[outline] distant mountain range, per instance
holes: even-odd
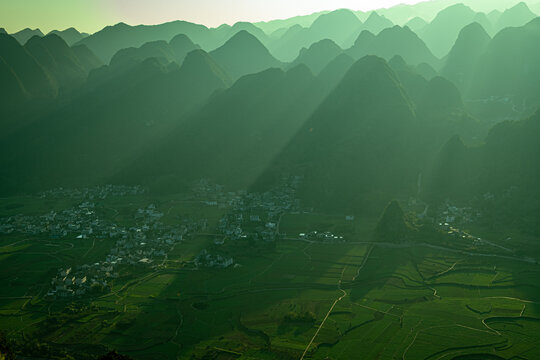
[[[365,13],[342,10],[262,24],[240,23],[215,28],[179,21],[154,26],[118,24],[88,36],[72,29],[45,34],[28,28],[16,34],[0,34],[0,133],[0,194],[9,194],[35,191],[56,186],[82,186],[107,182],[143,184],[154,191],[175,192],[206,176],[230,188],[270,188],[284,173],[300,175],[305,179],[299,191],[302,200],[316,208],[346,209],[352,212],[379,211],[393,198],[421,195],[436,201],[459,194],[477,194],[481,186],[492,186],[488,176],[495,176],[506,186],[519,181],[504,171],[514,171],[525,179],[531,175],[513,167],[522,146],[534,148],[532,140],[522,144],[507,142],[499,135],[502,127],[510,133],[520,132],[521,125],[499,121],[527,118],[540,106],[540,21],[525,4],[481,14],[465,4],[449,4],[430,19],[408,6],[397,7],[406,17],[391,9]],[[483,153],[492,147],[508,146],[513,156],[501,156],[501,165],[486,165],[497,160]],[[425,177],[428,185],[421,187],[418,179]],[[534,124],[534,117],[520,124]],[[535,126],[522,125],[532,132]],[[473,174],[459,177],[462,172]]]

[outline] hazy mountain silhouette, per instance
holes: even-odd
[[[271,55],[267,48],[253,35],[244,30],[239,32],[230,39],[221,47],[209,53],[223,69],[235,80],[244,75],[255,73],[273,67],[280,67],[281,63]]]
[[[419,17],[415,17],[409,21],[404,25],[408,27],[413,31],[417,33],[419,33],[429,24],[425,20]]]
[[[170,41],[175,36],[179,34],[184,34],[194,41],[195,43],[199,43],[209,36],[209,29],[204,26],[182,21],[176,21],[158,25],[147,26],[147,25],[132,26],[122,23],[117,24],[113,26],[108,26],[101,30],[81,40],[76,44],[84,44],[98,56],[104,63],[108,63],[114,54],[122,49],[130,47],[139,47],[148,42],[160,40]]]
[[[517,27],[525,25],[538,15],[534,14],[524,2],[520,2],[520,3],[507,10],[502,13],[495,24],[495,28],[497,32],[505,28],[510,27]]]
[[[0,34],[7,34],[7,32],[4,28],[0,28]]]
[[[203,48],[212,50],[222,45],[234,36],[241,31],[245,31],[252,35],[260,41],[263,45],[267,46],[270,40],[267,34],[262,30],[253,24],[248,22],[238,22],[231,26],[224,24],[215,29],[209,29],[210,36],[208,36],[206,41],[202,43]]]
[[[316,19],[320,16],[329,12],[330,11],[323,11],[307,15],[299,16],[294,17],[286,19],[273,20],[266,22],[258,22],[254,24],[268,34],[271,34],[277,31],[282,31],[294,26],[298,25],[298,26],[307,28],[311,26]]]
[[[540,41],[540,18],[536,18],[524,26],[517,28],[507,28],[498,33],[489,44],[485,53],[479,61],[472,83],[471,97],[476,98],[484,98],[488,96],[499,96],[522,99],[528,99],[534,104],[538,104],[540,100],[540,70],[537,65],[540,61],[540,49],[538,45]]]
[[[369,16],[364,23],[362,27],[363,30],[367,30],[375,34],[377,34],[384,29],[395,26],[390,20],[383,16],[378,14],[376,11],[372,11]]]
[[[78,55],[68,46],[64,40],[57,35],[52,34],[42,37],[35,36],[28,41],[24,47],[52,77],[60,90],[69,90],[81,86],[85,81],[88,74],[88,71],[79,59]]]
[[[311,41],[323,39],[327,38],[332,40],[341,46],[346,47],[351,46],[347,42],[350,38],[352,33],[359,31],[362,26],[362,23],[354,13],[350,10],[342,9],[343,10],[338,10],[322,15],[318,18],[314,22],[310,28],[309,36]]]
[[[24,45],[31,38],[35,36],[42,37],[44,36],[40,29],[35,29],[33,30],[29,28],[26,28],[18,32],[11,34],[21,45]]]
[[[116,66],[132,66],[146,59],[154,57],[163,59],[166,62],[170,62],[174,61],[181,65],[187,53],[199,48],[199,46],[194,44],[186,35],[181,34],[176,36],[168,43],[162,40],[149,42],[144,44],[138,48],[128,48],[118,51],[111,60],[111,65]]]
[[[290,27],[281,38],[274,40],[271,46],[272,53],[278,58],[283,61],[292,61],[298,56],[301,49],[310,47],[311,45],[324,39],[330,39],[343,48],[348,47],[354,42],[354,35],[360,32],[362,27],[362,23],[352,11],[343,9],[324,14],[317,18],[309,28],[305,28],[298,25]]]
[[[70,46],[90,35],[84,33],[80,33],[79,31],[74,28],[69,28],[61,31],[57,30],[50,31],[49,34],[54,34],[59,36],[60,37]]]
[[[434,65],[438,63],[438,61],[425,44],[413,31],[406,27],[395,26],[381,31],[378,35],[374,35],[370,32],[364,31],[360,34],[354,46],[346,51],[351,56],[358,59],[366,55],[376,55],[384,58],[388,60],[396,55],[400,55],[408,64],[417,65],[424,62]]]
[[[463,28],[460,33],[452,49],[445,60],[445,64],[441,70],[441,74],[456,84],[464,93],[468,93],[472,78],[477,68],[480,57],[484,54],[491,39],[485,30],[480,24],[475,22]]]
[[[434,54],[440,58],[447,55],[457,38],[459,33],[463,27],[474,21],[476,14],[472,9],[462,4],[457,4],[447,8],[438,13],[434,20],[425,27],[423,29],[419,35],[425,42]]]
[[[292,62],[291,67],[301,64],[304,64],[308,66],[314,74],[318,74],[325,67],[336,57],[344,51],[333,41],[328,39],[325,39],[313,44],[309,49],[302,49],[297,59]]]

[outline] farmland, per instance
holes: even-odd
[[[471,359],[480,358],[507,359],[513,357],[534,358],[540,356],[536,345],[540,340],[540,268],[536,261],[483,244],[468,245],[460,238],[426,239],[425,235],[416,242],[401,244],[374,243],[371,237],[377,218],[346,220],[344,216],[304,213],[283,213],[278,222],[280,237],[272,243],[227,238],[223,245],[215,245],[217,221],[230,210],[183,199],[163,199],[140,196],[103,200],[94,209],[104,218],[128,226],[133,220],[132,213],[151,204],[164,213],[163,222],[173,225],[187,216],[195,222],[206,219],[207,230],[196,229],[149,267],[126,265],[119,268],[119,276],[108,281],[109,291],[80,297],[52,299],[46,296],[50,280],[60,268],[102,261],[115,243],[108,238],[53,238],[43,235],[3,234],[0,245],[1,280],[4,290],[0,299],[0,327],[12,338],[36,338],[74,353],[99,354],[113,348],[137,359],[213,358],[218,359],[333,359],[356,358],[361,347],[363,359]],[[234,258],[235,267],[194,267],[193,260],[203,249],[217,250]],[[3,208],[4,214],[25,212],[38,213],[42,210],[29,199],[11,199],[23,206]],[[297,235],[314,231],[343,235],[344,240],[332,241],[305,238]],[[50,206],[59,210],[73,206],[68,200],[52,200]]]

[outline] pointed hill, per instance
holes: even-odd
[[[495,28],[497,32],[505,28],[510,27],[517,27],[525,25],[533,19],[537,17],[529,8],[525,2],[521,2],[516,5],[510,8],[503,12],[498,20],[495,25]]]
[[[268,34],[270,34],[280,29],[294,27],[292,26],[310,27],[317,18],[324,14],[330,11],[320,11],[312,14],[292,17],[293,18],[273,20],[266,22],[260,22],[253,24],[260,28]]]
[[[533,115],[521,121],[504,121],[496,125],[490,132],[484,145],[477,147],[467,147],[458,139],[452,138],[442,150],[433,165],[432,177],[428,181],[430,192],[430,200],[434,203],[448,199],[455,201],[463,200],[468,201],[472,198],[484,199],[483,203],[490,208],[492,215],[502,224],[518,222],[519,226],[535,234],[539,230],[538,221],[538,205],[540,201],[538,186],[540,179],[540,168],[536,154],[540,153],[540,110]],[[487,199],[486,194],[490,195]]]
[[[27,28],[13,34],[11,34],[21,45],[25,45],[27,41],[31,38],[35,36],[42,37],[44,36],[40,29],[35,29],[33,30],[29,28]]]
[[[211,36],[207,37],[205,42],[201,43],[201,46],[205,49],[215,49],[221,46],[225,43],[231,38],[238,33],[242,31],[245,31],[252,35],[256,38],[266,47],[270,41],[267,34],[262,30],[255,25],[251,23],[247,22],[238,22],[231,26],[224,24],[215,29],[210,29]]]
[[[479,61],[473,78],[470,96],[474,99],[485,98],[491,96],[513,97],[518,99],[527,99],[529,104],[540,104],[540,69],[537,64],[540,63],[540,49],[538,45],[540,41],[540,18],[536,18],[524,26],[516,28],[507,28],[498,33],[490,42],[484,54]]]
[[[219,48],[209,53],[223,69],[235,80],[244,75],[256,73],[269,68],[276,67],[281,67],[281,63],[271,55],[267,48],[254,36],[246,31],[240,31]]]
[[[399,202],[394,200],[388,204],[377,224],[374,233],[374,240],[378,242],[389,243],[403,243],[411,240],[414,231],[414,227],[408,220]]]
[[[87,73],[85,66],[82,65],[74,51],[68,46],[64,40],[57,35],[52,34],[42,37],[35,36],[28,41],[24,47],[52,76],[55,80],[60,89],[72,89],[82,85],[86,79]]]
[[[7,34],[7,32],[4,28],[0,28],[0,34]]]
[[[309,48],[315,41],[311,41],[308,28],[305,28],[299,25],[296,25],[289,28],[280,38],[276,39],[271,43],[270,48],[271,52],[280,60],[286,62],[292,62],[299,55],[299,51],[304,48]]]
[[[105,181],[164,137],[185,118],[199,108],[217,91],[223,90],[227,85],[217,64],[203,51],[197,50],[187,55],[182,67],[162,64],[154,58],[148,59],[122,74],[89,84],[79,91],[72,101],[39,119],[34,126],[21,129],[2,145],[2,150],[10,148],[15,156],[3,155],[1,163],[11,170],[8,174],[3,174],[13,188],[41,189],[63,184],[74,186]]]
[[[416,176],[409,172],[414,166],[412,161],[414,150],[405,141],[415,122],[413,106],[404,91],[396,76],[383,59],[370,55],[357,61],[300,130],[277,159],[273,167],[259,180],[263,183],[278,178],[281,173],[293,173],[306,176],[301,191],[302,198],[308,203],[322,208],[359,209],[372,199],[375,193],[407,188]]]
[[[168,43],[175,57],[175,61],[181,64],[184,60],[187,54],[195,50],[201,48],[197,44],[193,43],[193,42],[187,35],[183,34],[178,34]]]
[[[456,42],[446,59],[445,64],[441,70],[441,74],[456,84],[460,88],[462,92],[467,93],[471,84],[470,83],[476,69],[479,60],[486,50],[491,39],[488,34],[480,24],[475,22],[464,27],[461,31]]]
[[[54,31],[49,32],[49,34],[54,34],[59,36],[60,37],[70,46],[88,36],[87,34],[83,34],[79,32],[79,31],[72,27],[61,31],[57,30],[52,30]]]
[[[495,30],[494,29],[494,24],[489,20],[488,16],[484,13],[477,13],[473,19],[472,23],[477,23],[481,25],[482,27],[490,37],[494,34]],[[459,34],[458,37],[459,39]]]
[[[423,101],[427,86],[428,86],[428,81],[425,77],[421,76],[415,68],[407,64],[401,56],[397,55],[390,59],[389,65],[395,73],[404,88],[414,104],[417,106]]]
[[[52,98],[56,96],[57,90],[51,77],[29,52],[12,36],[0,34],[0,57],[4,60],[5,66],[9,67],[12,73],[17,77],[24,88],[29,95],[35,98]]]
[[[494,27],[499,20],[502,14],[502,12],[498,10],[493,10],[487,14],[487,17]]]
[[[210,100],[201,110],[171,133],[167,140],[150,153],[140,158],[122,174],[120,178],[131,179],[136,178],[155,187],[164,187],[175,186],[204,177],[211,177],[226,185],[232,186],[249,187],[267,168],[273,159],[294,135],[318,103],[319,98],[313,91],[315,78],[308,68],[302,64],[286,72],[280,69],[273,68],[242,77],[230,88],[214,96]]]
[[[311,41],[316,41],[327,38],[332,40],[341,46],[351,46],[347,42],[350,38],[351,34],[355,32],[359,32],[362,26],[362,22],[358,18],[351,10],[341,9],[320,16],[309,28]]]
[[[439,62],[425,44],[413,31],[406,27],[393,26],[395,27],[385,29],[376,35],[366,31],[362,32],[358,38],[354,46],[347,51],[348,54],[357,59],[367,55],[374,55],[382,57],[388,60],[396,55],[400,55],[408,64],[415,65],[425,62],[434,66]]]
[[[418,17],[414,17],[405,24],[405,26],[409,27],[410,29],[416,33],[418,33],[422,31],[424,27],[425,27],[429,24],[422,18]]]
[[[346,54],[342,53],[335,58],[319,73],[318,80],[324,84],[325,88],[329,90],[333,90],[336,85],[342,80],[344,76],[355,62],[353,58]]]
[[[291,62],[298,57],[301,49],[311,47],[311,45],[324,39],[329,39],[335,42],[339,46],[343,48],[350,47],[355,38],[350,38],[354,34],[358,34],[361,29],[362,23],[354,13],[349,10],[341,9],[320,15],[309,28],[298,25],[292,27],[279,39],[274,41],[269,45],[272,52],[276,57],[282,61]]]
[[[392,22],[383,16],[379,15],[376,11],[372,11],[364,23],[354,31],[350,32],[347,41],[343,45],[344,48],[348,48],[354,44],[361,33],[366,31],[372,33],[376,35],[380,33],[382,30],[393,27],[394,25]]]
[[[384,16],[380,15],[375,11],[372,11],[364,23],[362,27],[363,30],[366,30],[376,34],[380,33],[383,30],[387,28],[393,27],[394,25],[391,21]]]
[[[445,9],[438,13],[434,20],[424,28],[419,35],[423,39],[434,55],[440,58],[446,56],[455,42],[462,28],[474,21],[476,14],[472,9],[462,4],[456,4]]]
[[[289,67],[294,67],[300,64],[304,64],[308,66],[314,74],[318,74],[326,65],[344,51],[333,41],[328,39],[324,39],[314,44],[308,49],[302,49],[298,57]]]

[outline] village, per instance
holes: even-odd
[[[99,214],[100,202],[110,196],[144,195],[144,188],[113,185],[106,185],[94,188],[76,189],[56,189],[42,193],[39,197],[66,198],[81,201],[78,205],[59,211],[52,211],[40,216],[16,215],[0,219],[0,234],[10,234],[15,233],[55,239],[64,238],[75,241],[82,239],[104,239],[114,241],[109,252],[103,260],[94,263],[74,265],[66,264],[51,280],[47,296],[50,300],[104,293],[110,290],[111,281],[117,279],[131,267],[158,267],[164,264],[168,254],[176,245],[191,235],[208,231],[208,220],[204,218],[193,218],[179,219],[175,224],[164,224],[161,220],[164,215],[154,203],[133,211],[132,226],[120,226]],[[278,186],[262,193],[234,192],[225,192],[222,186],[214,184],[207,180],[201,180],[193,188],[192,197],[206,206],[225,209],[225,213],[212,231],[216,232],[212,248],[202,250],[192,262],[196,269],[212,267],[221,268],[240,265],[218,248],[226,242],[249,238],[254,241],[273,242],[279,237],[279,221],[284,213],[298,213],[301,205],[295,196],[302,177],[284,177]],[[320,233],[317,238],[336,240],[340,237]]]

